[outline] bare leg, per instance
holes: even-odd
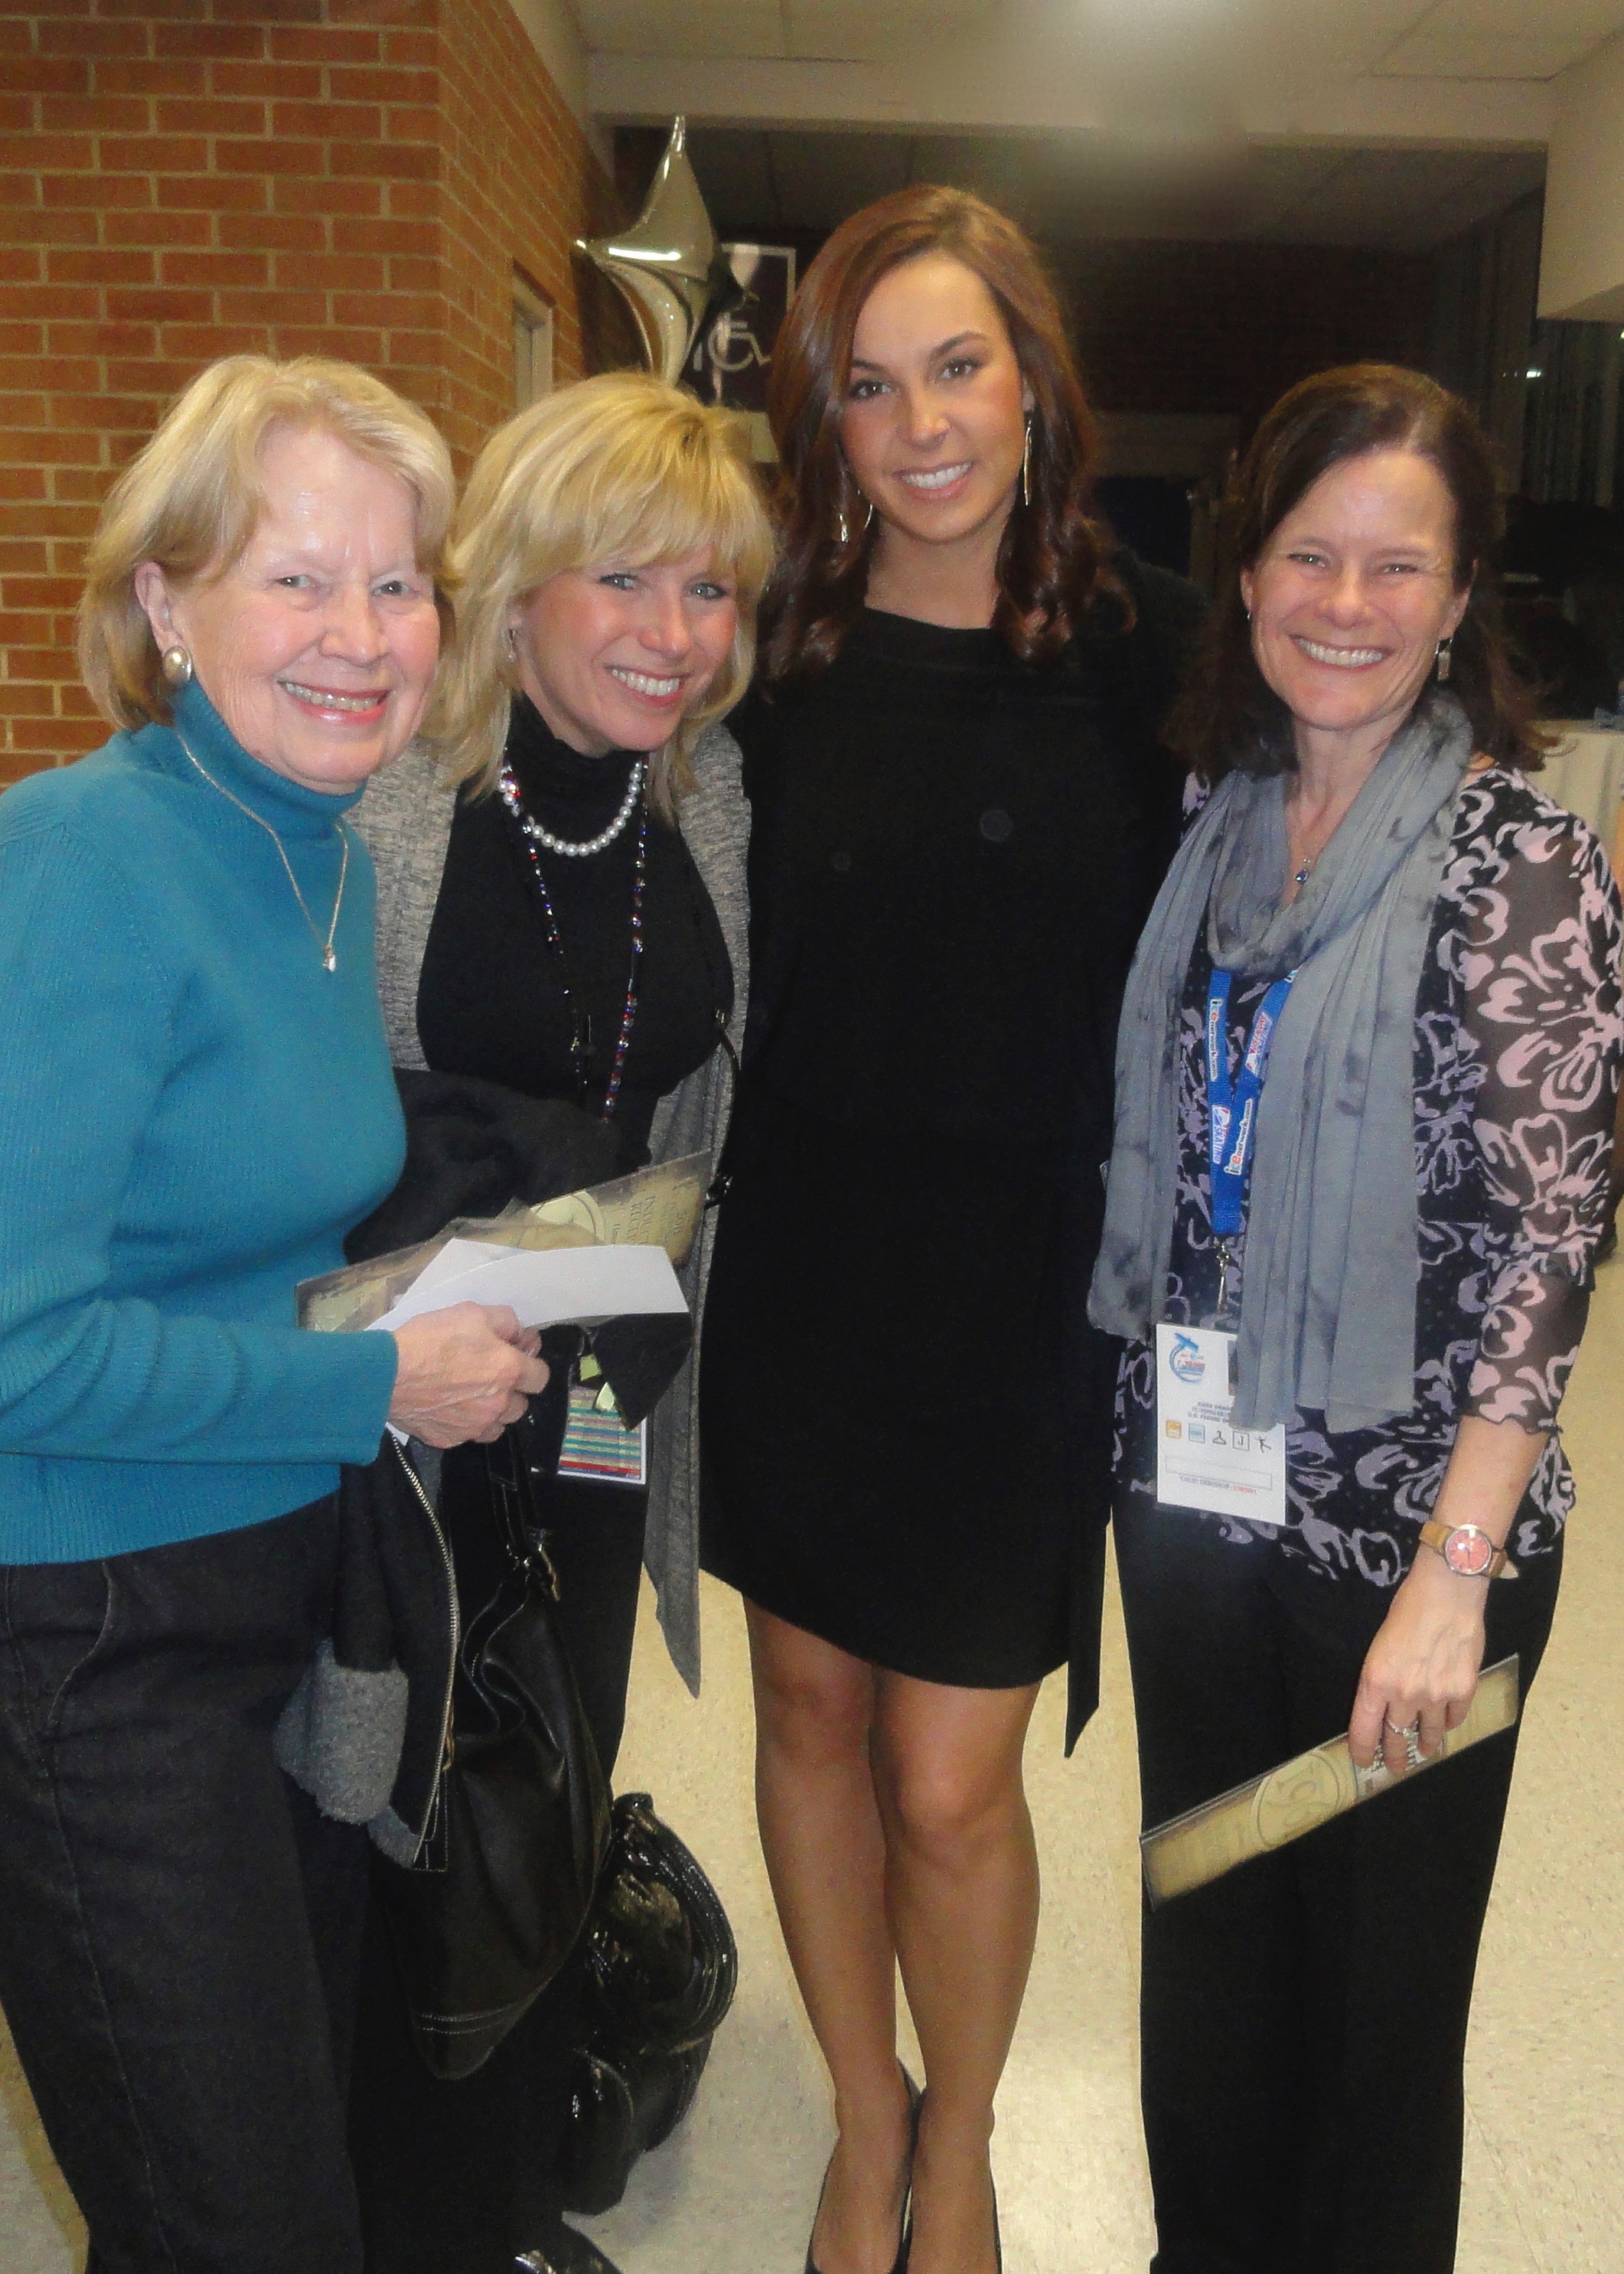
[[[909,2113],[896,2057],[895,1954],[885,1910],[885,1848],[869,1758],[876,1678],[868,1664],[747,1602],[756,1714],[756,1801],[762,1844],[788,1951],[808,2016],[832,2077],[838,2135],[816,2221],[812,2248],[820,2274],[890,2274],[896,2253],[907,2162]]]
[[[1035,1939],[1039,1895],[1037,1854],[1022,1783],[1022,1751],[1037,1687],[998,1690],[953,1689],[881,1671],[876,1673],[876,1774],[887,1842],[889,1909],[905,1986],[924,2059],[928,2087],[914,2167],[914,2242],[909,2274],[992,2274],[995,2266],[989,2153],[995,2097],[1019,2015]]]

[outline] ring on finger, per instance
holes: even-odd
[[[1417,1736],[1420,1724],[1418,1717],[1404,1726],[1395,1724],[1384,1713],[1384,1727],[1393,1736],[1413,1741]]]

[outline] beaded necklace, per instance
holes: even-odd
[[[613,1118],[637,1007],[649,821],[646,767],[638,760],[620,818],[599,839],[575,846],[556,839],[527,813],[512,766],[504,759],[497,781],[502,802],[519,829],[541,902],[546,941],[557,971],[571,1028],[570,1050],[575,1071],[578,1103],[585,1105],[592,1046],[590,1016],[575,1002],[565,949],[539,855],[543,846],[577,857],[602,848],[617,837],[635,806],[641,808],[634,866],[629,978],[601,1112],[605,1120]]]

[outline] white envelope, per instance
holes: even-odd
[[[614,1245],[530,1251],[454,1239],[442,1249],[391,1310],[373,1323],[377,1329],[389,1330],[414,1318],[465,1300],[511,1306],[523,1326],[544,1327],[565,1322],[590,1325],[628,1314],[684,1314],[688,1306],[668,1255],[662,1246]]]

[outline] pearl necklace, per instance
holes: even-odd
[[[570,1051],[575,1073],[578,1103],[585,1106],[593,1043],[590,1017],[578,1004],[572,990],[564,944],[538,847],[577,858],[605,848],[621,832],[633,809],[641,804],[641,821],[635,855],[630,927],[630,968],[600,1116],[606,1121],[613,1117],[637,1009],[643,927],[643,911],[646,881],[649,809],[643,792],[645,768],[641,758],[634,763],[627,799],[614,822],[594,840],[573,844],[548,833],[526,810],[513,768],[504,760],[498,777],[498,794],[524,840],[524,852],[539,896],[547,945],[553,960],[571,1027]]]
[[[557,855],[572,858],[585,858],[605,850],[620,836],[636,810],[642,795],[646,762],[640,757],[634,762],[623,802],[608,826],[590,840],[575,841],[563,840],[546,830],[536,818],[524,810],[511,771],[505,764],[499,779],[499,792],[530,840]]]

